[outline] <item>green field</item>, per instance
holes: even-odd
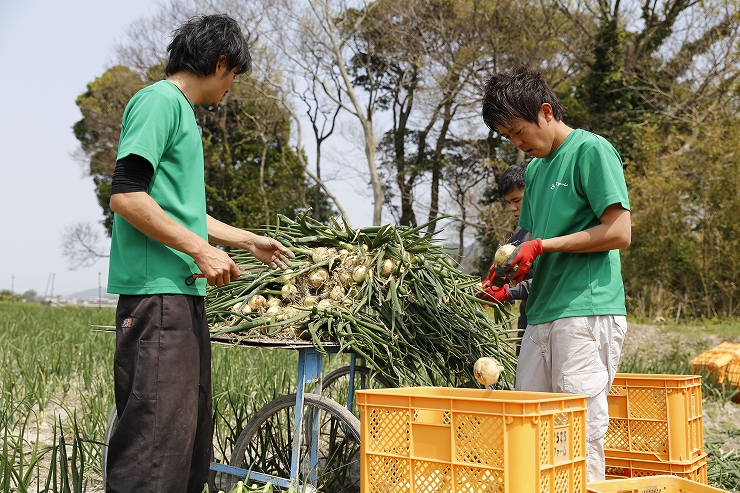
[[[0,408],[0,493],[21,492],[101,491],[101,446],[108,414],[113,402],[112,363],[115,335],[96,326],[113,326],[115,310],[107,308],[52,307],[25,303],[1,303],[0,308]],[[294,391],[297,354],[289,350],[261,350],[215,345],[213,357],[214,405],[217,426],[216,439],[216,459],[228,458],[232,446],[248,417],[269,400]],[[727,439],[740,435],[740,430],[705,431],[706,450],[711,453],[709,464],[710,477],[729,492],[740,488],[740,458],[735,452],[719,449]],[[623,362],[622,371],[665,373],[688,372],[688,355],[678,350],[658,357],[642,357]],[[737,339],[740,334],[740,323],[725,322],[672,328],[698,340],[712,332]],[[706,399],[726,401],[732,394],[707,387],[703,390]]]

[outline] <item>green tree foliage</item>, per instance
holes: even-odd
[[[291,217],[310,208],[306,197],[315,194],[315,187],[309,187],[294,150],[289,144],[290,128],[290,115],[271,98],[265,97],[265,88],[256,88],[254,80],[249,79],[234,85],[221,109],[214,112],[199,108],[197,114],[203,132],[207,205],[209,214],[228,224],[243,228],[256,228],[272,222],[277,213]],[[333,211],[322,193],[320,203],[323,217],[328,218]]]
[[[0,293],[0,302],[16,302],[21,301],[22,297],[22,295],[16,294],[9,290],[1,290]]]
[[[724,316],[737,314],[739,274],[735,252],[737,234],[734,225],[738,223],[737,182],[734,178],[738,165],[734,152],[740,145],[736,116],[730,108],[738,109],[737,95],[730,90],[739,76],[737,42],[740,31],[739,4],[731,2],[686,2],[682,0],[641,1],[639,10],[631,11],[619,2],[601,2],[595,8],[594,49],[583,59],[585,69],[561,91],[568,106],[567,121],[604,135],[615,145],[624,159],[632,209],[633,239],[631,247],[623,252],[626,287],[631,312],[648,316]]]
[[[89,162],[89,172],[96,186],[96,195],[104,216],[103,223],[109,233],[112,227],[113,215],[109,208],[110,188],[116,157],[121,128],[122,115],[129,100],[137,91],[152,82],[143,79],[141,75],[124,66],[114,66],[92,82],[88,84],[86,92],[78,97],[76,103],[84,117],[73,126],[75,136],[80,142],[82,150]]]
[[[736,152],[740,147],[740,126],[733,111],[723,111],[704,121],[698,133],[689,140],[675,136],[666,141],[662,140],[660,132],[644,135],[643,144],[654,152],[654,157],[628,168],[628,179],[633,185],[630,192],[633,209],[633,244],[625,253],[625,279],[632,312],[648,316],[698,317],[737,316],[740,296],[740,163]],[[737,99],[729,108],[739,109]]]
[[[208,212],[215,218],[237,227],[254,228],[270,223],[275,214],[280,213],[290,216],[307,208],[305,196],[311,190],[288,140],[290,130],[288,116],[273,99],[256,90],[253,82],[245,77],[246,81],[237,80],[228,96],[216,110],[197,108],[196,113],[204,144],[206,191]],[[128,101],[136,91],[162,77],[162,66],[153,66],[147,79],[127,67],[115,66],[88,85],[88,91],[76,100],[84,118],[75,124],[74,131],[89,162],[90,173],[94,180],[98,199],[104,214],[104,224],[109,234],[112,227],[112,214],[109,208],[110,188],[115,162],[123,112]],[[327,217],[331,211],[324,199],[321,203]]]

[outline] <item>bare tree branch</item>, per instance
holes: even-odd
[[[68,258],[69,270],[75,270],[82,267],[88,267],[93,265],[103,258],[108,258],[109,254],[104,253],[99,244],[101,237],[100,229],[91,222],[78,222],[66,227],[62,237],[62,254]]]

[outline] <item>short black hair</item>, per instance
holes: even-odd
[[[173,32],[173,39],[167,48],[169,59],[165,69],[166,77],[181,71],[188,71],[200,77],[207,77],[216,71],[217,64],[221,56],[225,56],[228,71],[238,68],[237,74],[251,71],[252,63],[248,45],[237,22],[229,16],[224,14],[216,14],[193,17]]]
[[[491,130],[497,130],[498,126],[506,126],[509,122],[520,119],[538,124],[541,105],[548,102],[552,108],[554,118],[560,122],[565,108],[544,80],[540,72],[524,66],[520,66],[508,72],[497,74],[490,78],[485,87],[482,115],[485,123]]]
[[[516,188],[524,189],[525,185],[525,167],[521,165],[512,165],[503,172],[498,181],[498,192],[501,198]]]

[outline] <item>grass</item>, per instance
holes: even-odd
[[[717,335],[722,336],[730,340],[735,340],[740,341],[740,319],[726,319],[722,320],[714,319],[709,319],[693,321],[689,323],[684,323],[676,324],[669,320],[665,321],[657,322],[646,319],[630,317],[628,323],[659,325],[666,328],[671,331],[684,335],[691,339],[697,340],[709,335]]]
[[[112,363],[115,337],[112,333],[95,330],[94,325],[111,326],[114,322],[114,310],[110,308],[53,307],[22,303],[0,303],[0,459],[0,493],[53,492],[84,492],[101,486],[101,442],[104,435],[107,416],[113,402]],[[248,418],[271,399],[294,391],[297,357],[295,351],[237,348],[215,345],[213,349],[213,377],[216,459],[225,460]],[[710,478],[730,491],[740,487],[740,458],[736,452],[720,450],[727,437],[718,433],[705,436],[707,452],[711,454],[709,465]],[[673,352],[659,357],[636,356],[623,362],[620,371],[660,373],[690,373],[689,355],[679,347]],[[669,327],[698,342],[709,333],[722,335],[729,340],[740,340],[740,321],[731,321]],[[708,382],[703,390],[705,399],[728,400],[730,394],[713,389]],[[343,361],[330,361],[325,367],[339,366]]]

